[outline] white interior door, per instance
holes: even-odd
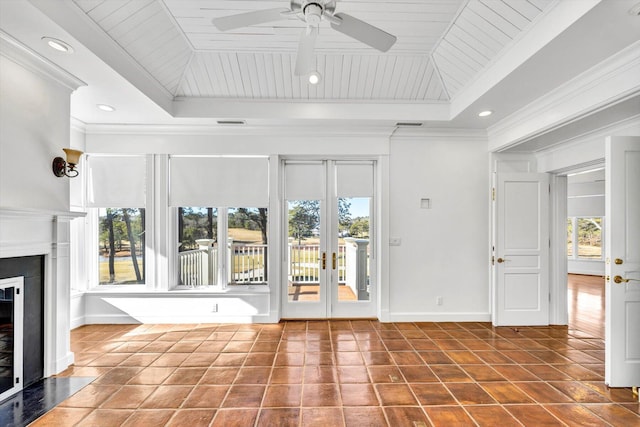
[[[373,241],[374,162],[318,161],[284,161],[284,211],[286,215],[284,230],[287,234],[282,266],[286,279],[283,290],[282,318],[374,317],[376,313],[376,288],[371,266],[375,264],[375,254]]]
[[[495,326],[538,325],[547,325],[549,321],[549,194],[549,179],[547,174],[531,173],[497,173],[494,207],[494,250],[493,254],[494,322]]]
[[[640,137],[609,137],[606,142],[606,176],[605,205],[607,236],[605,243],[606,262],[605,317],[605,382],[612,387],[640,386]]]

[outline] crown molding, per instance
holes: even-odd
[[[551,145],[534,153],[538,156],[550,156],[557,152],[579,147],[583,143],[589,140],[593,140],[601,138],[603,141],[606,136],[617,134],[621,131],[635,126],[638,129],[640,129],[640,113],[634,116],[598,129],[580,134],[556,144]]]
[[[488,130],[490,152],[513,147],[601,110],[605,109],[640,93],[640,40],[617,53],[562,85],[492,126]]]
[[[88,85],[85,82],[60,67],[26,46],[0,29],[0,54],[10,60],[18,64],[28,70],[62,85],[72,92],[80,87]]]
[[[84,122],[74,117],[70,117],[70,128],[73,130],[78,131],[82,133],[86,133],[87,128],[87,124]]]

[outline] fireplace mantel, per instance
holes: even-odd
[[[45,317],[44,370],[45,377],[59,373],[73,363],[74,357],[70,347],[70,220],[86,216],[84,212],[61,211],[6,207],[0,207],[0,258],[6,258],[39,255],[45,256],[44,275],[44,313]]]

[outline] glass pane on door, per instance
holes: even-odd
[[[14,388],[14,340],[14,335],[15,327],[14,320],[15,316],[14,309],[14,296],[15,288],[11,287],[0,289],[0,394]]]
[[[287,246],[288,272],[288,302],[319,302],[321,297],[320,270],[324,261],[326,266],[327,259],[323,260],[320,248],[320,200],[290,200],[286,203],[288,207],[288,242]]]
[[[338,249],[336,263],[338,274],[338,301],[342,302],[353,301],[370,301],[370,246],[371,226],[370,221],[371,197],[339,197],[338,202]]]

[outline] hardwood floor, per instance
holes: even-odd
[[[87,325],[72,331],[72,347],[77,361],[62,376],[94,376],[98,379],[36,421],[32,426],[301,426],[396,426],[640,426],[640,405],[630,389],[608,389],[604,383],[603,299],[601,279],[576,275],[570,278],[570,326],[497,328],[486,322],[442,322],[384,323],[368,320],[312,321],[290,321],[267,325],[231,325],[209,324],[185,325]]]
[[[599,276],[595,276],[568,274],[568,301],[569,329],[578,330],[588,333],[592,336],[604,339],[605,311],[605,282],[603,277]]]

